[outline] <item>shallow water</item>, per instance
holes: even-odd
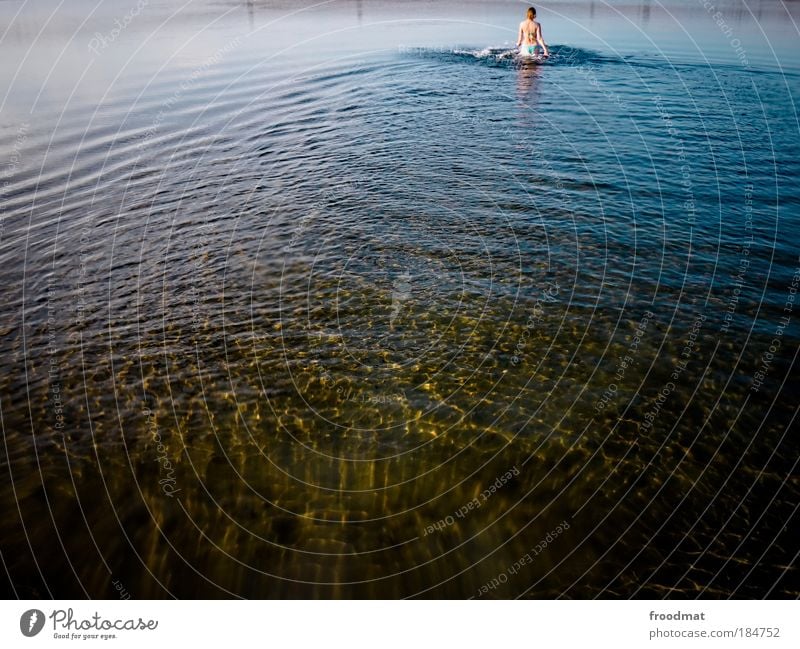
[[[538,11],[553,56],[541,64],[522,63],[510,54],[522,4],[329,2],[313,9],[286,2],[142,3],[101,3],[0,3],[3,181],[0,238],[0,402],[3,431],[0,537],[7,595],[117,597],[120,584],[133,597],[796,597],[800,592],[796,567],[798,327],[800,192],[797,187],[800,77],[796,4],[718,2],[719,16],[699,3],[555,3]],[[307,28],[310,18],[327,26],[322,39]]]

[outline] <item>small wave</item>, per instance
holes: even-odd
[[[598,64],[619,61],[614,60],[592,51],[565,45],[554,45],[549,48],[550,57],[519,57],[518,48],[504,45],[478,48],[464,47],[459,47],[451,49],[431,48],[417,48],[412,51],[417,56],[464,61],[471,61],[496,66],[514,66],[522,64],[534,63],[552,65],[570,65],[577,66],[589,64]]]
[[[508,47],[486,47],[480,50],[474,49],[455,49],[451,52],[456,55],[469,56],[480,59],[485,58],[492,58],[501,59],[512,58],[518,53],[516,48],[509,49]]]

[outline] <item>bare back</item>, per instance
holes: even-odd
[[[540,32],[540,26],[538,22],[528,19],[519,24],[523,42],[530,45],[534,45],[541,39]]]

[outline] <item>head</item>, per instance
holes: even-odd
[[[527,19],[530,20],[534,20],[536,16],[536,11],[534,7],[531,7],[527,9]]]

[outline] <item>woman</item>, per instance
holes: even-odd
[[[537,46],[542,47],[544,57],[549,56],[549,52],[547,47],[543,40],[541,27],[539,23],[534,20],[536,16],[536,12],[535,8],[531,7],[527,9],[527,18],[520,25],[517,45],[520,49],[520,56],[535,56]]]

